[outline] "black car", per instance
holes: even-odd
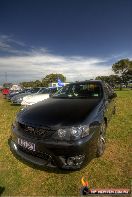
[[[11,151],[20,159],[36,165],[42,167],[46,166],[57,167],[65,169],[78,169],[81,167],[93,158],[97,156],[101,156],[103,154],[105,147],[105,135],[107,126],[109,121],[111,117],[115,112],[115,99],[116,95],[111,87],[101,81],[90,80],[82,82],[72,83],[66,86],[61,89],[50,98],[43,102],[43,101],[25,109],[18,114],[14,123],[12,127],[12,132],[10,140],[9,138],[9,143]]]

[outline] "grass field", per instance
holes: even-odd
[[[82,187],[81,182],[82,175],[88,177],[89,184],[91,188],[130,188],[131,169],[132,163],[130,160],[130,152],[132,124],[132,91],[130,90],[128,91],[118,91],[117,106],[117,111],[109,124],[107,131],[107,138],[106,149],[104,155],[100,158],[96,158],[91,161],[87,166],[79,171],[67,172],[59,170],[55,171],[54,170],[48,171],[34,169],[20,162],[14,158],[9,149],[8,144],[8,139],[10,135],[10,130],[11,124],[14,119],[16,113],[20,108],[16,106],[11,106],[10,103],[1,97],[0,100],[0,186],[6,188],[2,195],[4,196],[11,195],[9,196],[32,195],[51,195],[79,195],[80,189]]]

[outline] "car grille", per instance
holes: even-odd
[[[47,161],[50,161],[52,158],[49,154],[44,152],[45,153],[32,151],[22,147],[23,146],[19,146],[19,149],[24,152],[30,155],[43,159]]]
[[[55,130],[50,129],[52,128],[38,128],[30,126],[28,126],[24,124],[18,123],[19,128],[21,129],[28,134],[35,136],[47,138],[51,136],[55,131]]]

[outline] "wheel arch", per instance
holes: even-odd
[[[104,119],[106,126],[107,128],[108,121],[107,123],[107,118],[105,116]]]

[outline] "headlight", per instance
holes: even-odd
[[[60,129],[55,133],[53,134],[53,138],[62,140],[66,140],[67,141],[80,139],[85,137],[89,135],[89,127],[87,126],[80,126],[78,127],[73,127],[64,129]]]
[[[19,97],[18,101],[22,101],[24,99],[20,98]]]
[[[60,138],[64,138],[66,135],[67,131],[62,129],[59,129],[58,131],[58,135]]]
[[[88,136],[90,132],[90,128],[87,126],[83,126],[82,128],[83,130],[81,136],[82,138]]]
[[[71,138],[80,138],[82,132],[82,128],[80,127],[72,127],[70,130]]]

